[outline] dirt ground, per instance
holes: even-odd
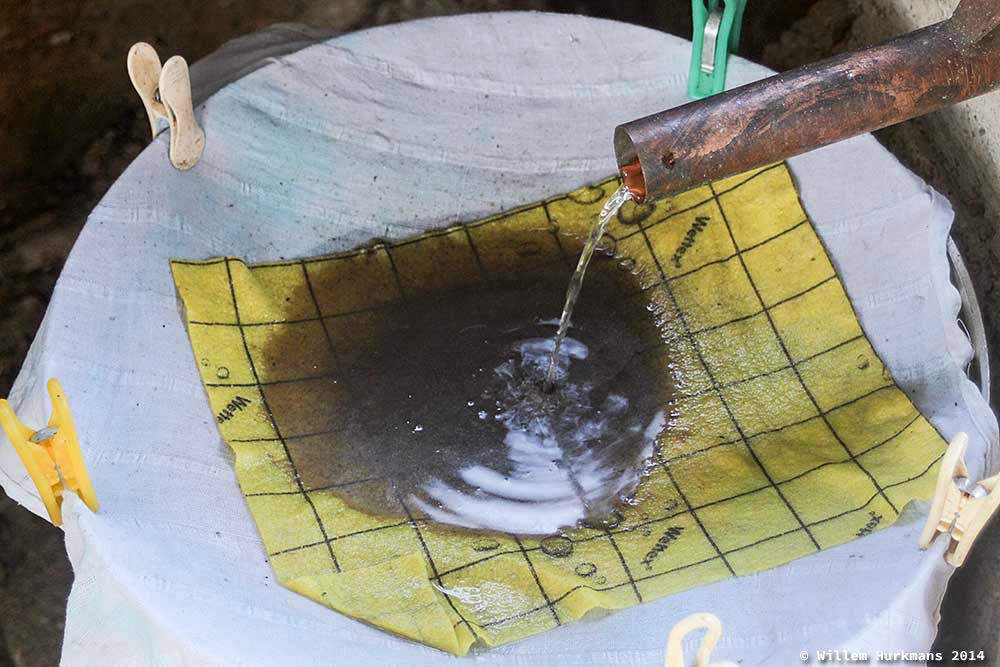
[[[93,0],[85,3],[0,2],[0,260],[0,396],[6,395],[38,326],[60,268],[88,214],[108,187],[148,141],[148,126],[124,70],[125,54],[132,43],[142,40],[152,43],[161,54],[181,54],[193,62],[230,39],[278,22],[296,22],[345,31],[419,17],[475,11],[526,9],[581,13],[637,23],[687,36],[691,32],[688,2],[577,0],[359,0],[268,2],[261,0],[170,1],[130,0]],[[11,503],[0,493],[0,667],[50,665],[59,661],[66,597],[73,577],[62,545],[62,533]],[[782,0],[749,7],[741,53],[780,70],[814,60],[852,44],[852,27],[860,9],[855,0]],[[953,177],[934,168],[933,143],[915,123],[880,135],[882,139],[908,164],[945,194],[957,192]],[[973,197],[963,194],[964,238],[969,244],[994,239],[993,227]],[[953,592],[946,603],[942,646],[969,641],[971,624],[963,623],[957,600],[966,595]],[[992,298],[994,277],[986,260],[973,262],[974,279]],[[976,567],[994,569],[1000,537],[991,534]],[[987,618],[996,619],[996,596],[976,597]],[[973,587],[962,571],[952,590]]]

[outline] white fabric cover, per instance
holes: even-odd
[[[398,238],[429,227],[488,214],[567,190],[614,172],[611,133],[616,124],[685,101],[689,42],[647,29],[581,17],[535,14],[488,14],[420,21],[355,33],[279,57],[220,90],[198,112],[208,138],[203,161],[191,172],[174,171],[167,162],[165,133],[140,155],[92,213],[69,259],[11,397],[25,423],[40,424],[49,416],[44,380],[57,375],[67,390],[102,508],[93,515],[73,496],[65,503],[66,542],[76,577],[69,603],[63,661],[67,665],[265,664],[436,665],[457,660],[333,612],[276,584],[205,397],[178,310],[167,259],[239,255],[255,262],[349,249],[375,236]],[[941,543],[925,554],[915,545],[924,511],[913,508],[891,529],[750,577],[732,579],[578,623],[475,656],[477,663],[532,665],[573,664],[660,665],[668,628],[687,613],[708,609],[721,617],[726,630],[714,657],[755,665],[798,665],[801,649],[920,650],[930,646],[949,569],[941,559]],[[790,161],[805,206],[827,246],[875,346],[901,384],[944,436],[969,431],[972,477],[982,474],[997,445],[997,420],[962,371],[972,351],[955,322],[960,300],[950,283],[944,245],[952,217],[949,204],[868,137],[861,137]],[[8,495],[40,515],[45,511],[12,448],[0,442],[0,481]],[[205,90],[253,68],[238,49],[201,70]],[[765,75],[766,69],[737,59],[730,69],[733,86]]]

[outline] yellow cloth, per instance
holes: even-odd
[[[315,259],[248,266],[236,258],[171,264],[184,303],[193,350],[222,434],[235,453],[237,476],[281,584],[339,611],[401,635],[461,655],[478,639],[493,647],[575,620],[593,608],[619,609],[713,581],[770,568],[889,526],[910,499],[929,497],[945,442],[898,388],[866,338],[828,256],[802,208],[786,167],[782,163],[644,206],[628,205],[608,227],[619,253],[655,270],[656,285],[644,294],[664,307],[679,383],[675,422],[660,439],[656,466],[639,487],[636,504],[623,510],[610,530],[582,528],[547,539],[461,533],[412,516],[376,517],[351,509],[329,489],[313,490],[288,455],[297,445],[274,427],[281,408],[266,404],[272,381],[287,382],[308,374],[309,359],[285,360],[283,370],[259,357],[262,343],[279,328],[360,309],[375,313],[395,297],[387,282],[385,248]],[[511,225],[529,242],[538,235],[557,233],[565,251],[577,252],[595,214],[619,182],[613,179],[482,221],[424,235],[391,252],[400,274],[416,281],[463,280],[473,244],[483,264],[508,252]],[[336,261],[337,305],[288,296],[301,293],[312,263]],[[322,348],[324,327],[303,334],[303,350]]]

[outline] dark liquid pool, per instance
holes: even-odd
[[[407,293],[404,300],[370,311],[352,327],[328,318],[325,331],[334,349],[333,370],[323,381],[288,384],[268,391],[270,408],[287,437],[292,457],[306,487],[337,495],[359,510],[385,516],[415,515],[466,528],[525,534],[546,534],[581,523],[604,521],[637,484],[655,439],[664,428],[671,378],[660,333],[640,291],[639,278],[617,259],[597,254],[559,356],[558,380],[553,391],[545,391],[545,380],[573,258],[524,273],[500,271],[466,288]],[[302,354],[303,337],[282,332],[270,339],[265,358],[284,359]],[[336,289],[337,281],[323,280],[321,264],[309,267],[313,290]]]

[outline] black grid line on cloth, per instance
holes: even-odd
[[[319,431],[306,432],[298,434],[283,435],[282,438],[272,437],[238,438],[232,438],[228,439],[229,442],[242,443],[265,442],[275,442],[280,440],[289,441],[333,434],[340,433],[340,429],[326,429]]]
[[[240,326],[246,328],[310,323],[322,320],[342,318],[364,313],[388,309],[399,305],[400,301],[397,300],[337,313],[291,319],[236,323],[199,320],[188,320],[189,325],[213,327],[235,327]],[[529,272],[563,262],[571,269],[575,268],[574,256],[568,255],[559,240],[558,231],[552,231],[561,253],[560,257],[527,267],[522,271]],[[710,261],[681,273],[665,278],[669,283],[699,272],[704,269],[732,260],[737,256],[733,254],[723,259]],[[627,294],[626,298],[636,297],[663,285],[658,282]],[[733,321],[694,331],[694,333],[700,333],[738,321]],[[779,237],[790,229],[763,240],[759,246]],[[835,274],[808,289],[814,289],[835,278]],[[462,291],[465,286],[451,290],[442,291],[443,295]],[[310,260],[302,260],[289,264],[280,265],[285,267],[300,263],[309,264]],[[773,307],[802,294],[788,297],[772,305]],[[397,246],[382,243],[381,247],[387,251]],[[764,312],[758,311],[742,318],[747,319]],[[250,268],[256,268],[260,265],[254,265]],[[457,233],[457,229],[450,233]]]
[[[618,241],[629,239],[662,224],[679,215],[692,211],[713,201],[714,196],[709,196],[695,203],[676,210],[671,210],[661,217],[653,221],[642,221],[636,224],[639,229],[617,237]],[[761,169],[737,183],[722,190],[720,194],[728,193],[737,189],[756,179],[764,174],[780,167],[785,163],[777,163]],[[621,179],[613,179],[619,183]]]
[[[694,336],[718,330],[737,323],[749,320],[765,313],[762,309],[748,314],[736,317],[724,322],[697,329],[681,332],[677,338],[665,340],[664,344],[675,342],[678,338],[692,340]],[[684,273],[661,280],[636,293],[627,294],[624,298],[633,298],[653,289],[661,288],[678,279],[688,276],[712,265],[720,263],[719,261],[711,261]],[[800,291],[775,302],[768,308],[773,308],[788,303],[808,294],[826,284],[837,279],[837,275],[833,274]],[[722,261],[727,262],[737,256],[733,255]],[[779,234],[767,239],[772,240],[781,235]],[[655,349],[656,345],[650,348]],[[797,363],[802,363],[803,359]]]
[[[482,262],[482,260],[473,240],[467,224],[461,224],[460,226],[462,231],[463,231],[473,255],[475,263],[480,274],[484,279],[487,277],[487,272]]]
[[[472,228],[501,221],[533,209],[540,205],[545,205],[568,200],[573,201],[569,192],[545,199],[541,202],[534,202],[507,210],[467,224]],[[415,238],[409,238],[394,244],[394,247],[401,247],[417,242],[423,238],[431,238],[444,235],[455,231],[450,228],[431,230]],[[187,266],[209,266],[220,264],[227,259],[222,257],[206,260],[194,260],[172,259],[171,263]],[[355,250],[314,257],[306,261],[317,263],[337,260],[355,256],[362,251]],[[300,260],[284,260],[273,262],[260,262],[253,265],[257,268],[278,267],[291,265],[296,263]],[[586,187],[601,188],[612,183],[621,184],[620,178],[615,175]],[[765,168],[767,170],[780,166],[780,162]],[[701,203],[706,203],[710,198]]]
[[[559,234],[559,227],[553,220],[548,206],[548,202],[542,202],[541,206],[547,222],[549,230],[556,244],[563,262],[567,268],[572,272],[575,268],[574,264],[571,258],[567,253]]]
[[[401,277],[390,249],[397,246],[391,246],[388,244],[384,244],[383,247],[386,253],[390,268],[396,285],[399,292],[400,297],[399,301],[408,314],[410,313],[409,306],[406,300],[406,292],[405,292]]]
[[[550,598],[540,579],[530,558],[519,538],[515,534],[514,539],[527,563],[533,578],[543,598],[549,605],[555,622],[557,626],[562,624],[558,614],[551,602],[549,602]],[[465,232],[465,236],[474,255],[481,279],[485,279],[487,271],[480,260],[479,252],[476,247],[473,239],[466,225],[461,225]],[[401,279],[398,273],[394,270],[395,279],[398,283]],[[442,579],[438,575],[436,579],[439,584],[443,585]],[[429,550],[424,549],[429,560],[431,558]],[[432,563],[432,569],[437,572]],[[572,471],[568,472],[572,477]]]
[[[734,252],[724,257],[708,261],[693,268],[677,273],[664,279],[669,282],[673,282],[699,272],[704,269],[713,266],[725,263],[735,258],[739,254]],[[791,226],[744,249],[743,253],[764,245],[785,235],[810,222],[807,217],[801,221]],[[656,289],[662,285],[662,280],[644,287],[640,290],[640,294]],[[616,241],[624,240],[629,237],[618,237]]]
[[[691,506],[681,492],[682,500],[687,508],[621,528],[611,530],[612,535],[623,535],[691,513],[697,523],[697,518],[695,512],[771,488],[769,484],[765,485],[695,506]],[[519,551],[499,551],[440,573],[442,577],[495,558],[505,555],[513,554]],[[825,462],[777,483],[781,485],[793,481],[827,466],[849,463],[851,459],[844,459],[837,461]],[[861,453],[873,451],[892,441],[920,419],[919,413],[908,424],[892,435],[865,450]],[[602,533],[577,539],[566,536],[573,544],[584,543],[604,538]],[[665,459],[668,464],[693,455],[705,450],[701,450]],[[525,549],[530,552],[542,550],[540,546]],[[738,444],[740,440],[734,440],[723,444]],[[823,522],[839,516],[839,514],[819,521]],[[658,452],[658,459],[663,455]],[[670,474],[669,469],[664,469]]]
[[[713,185],[709,182],[708,186],[712,192],[726,228],[732,242],[738,252],[740,264],[746,277],[763,309],[764,314],[783,353],[791,366],[799,383],[825,424],[837,441],[859,468],[870,480],[876,490],[898,516],[899,510],[885,493],[874,476],[857,458],[843,440],[821,408],[812,391],[804,380],[790,353],[784,340],[775,324],[769,308],[765,303],[757,285],[752,276],[746,264],[745,260],[733,233],[732,228],[718,195],[716,193]]]
[[[395,484],[390,480],[391,487],[406,517],[406,521],[401,523],[368,529],[344,535],[338,537],[348,537],[359,534],[376,532],[405,525],[410,527],[418,541],[436,579],[440,585],[440,577],[436,576],[437,568],[426,542],[415,518],[399,492]],[[302,266],[303,274],[312,301],[320,320],[324,322],[323,329],[330,352],[337,359],[335,347],[331,336],[327,328],[308,273],[307,263],[303,261]],[[400,302],[406,313],[410,313],[401,280],[387,246],[385,250],[400,294]],[[443,595],[451,608],[460,619],[460,623],[464,622],[477,640],[479,638],[473,626],[455,605],[450,596]],[[329,488],[332,488],[346,485],[342,483]],[[324,533],[324,539],[329,543],[329,539]],[[478,264],[478,254],[476,258]]]
[[[391,482],[392,489],[407,518],[406,524],[410,526],[416,537],[433,574],[432,581],[443,587],[444,585],[433,557],[417,522],[395,484]],[[480,638],[474,626],[462,613],[455,604],[451,596],[446,593],[441,592],[450,607],[460,619],[459,623],[464,623],[472,633],[476,640]],[[452,626],[457,627],[457,624]]]
[[[623,571],[629,581],[633,581],[633,589],[638,601],[642,603],[642,597],[634,581],[629,567],[612,534],[608,530],[608,538],[619,557]],[[548,601],[549,597],[540,580],[527,552],[518,538],[513,536],[528,563],[540,591],[544,598]],[[486,278],[486,271],[479,259],[479,253],[467,226],[463,225],[470,246],[475,256],[481,277]],[[561,621],[554,607],[552,612],[557,625],[561,625]],[[568,466],[566,470],[570,477],[574,476],[573,472]],[[579,486],[578,482],[574,479],[574,487]],[[548,212],[546,208],[545,212],[548,217]]]
[[[319,320],[340,318],[374,311],[383,310],[399,305],[399,300],[384,303],[331,314],[322,314],[312,317],[239,323],[198,320],[189,320],[188,324],[197,326],[244,327],[273,326],[287,324],[298,324],[315,322]],[[547,206],[542,206],[552,227],[552,232],[560,251],[560,257],[522,269],[527,272],[548,267],[557,263],[564,262],[572,270],[575,266],[572,256],[568,255],[560,240],[559,229],[551,219]],[[712,266],[735,259],[735,253],[721,259],[711,260],[691,269],[663,279],[670,282],[692,275]],[[806,219],[744,250],[744,252],[765,244],[807,223]],[[323,260],[296,260],[285,263],[270,265],[255,264],[250,268],[255,269],[268,266],[287,267],[299,264],[309,265]],[[660,281],[627,295],[629,297],[638,296],[663,285]],[[476,225],[465,224],[447,229],[447,234],[458,233]],[[377,247],[384,249],[388,255],[391,249],[401,247],[401,244],[392,244],[381,241]],[[171,260],[173,264],[202,266],[211,265],[211,262],[197,263],[178,260]],[[616,241],[620,241],[640,232],[635,232],[630,235],[616,238],[609,234],[605,234]],[[699,333],[732,323],[729,322],[693,332]],[[464,286],[443,293],[458,292],[466,288]],[[744,318],[760,315],[764,311],[758,311]],[[424,233],[419,239],[433,238]],[[792,299],[802,294],[789,296],[786,300]],[[819,287],[823,282],[815,284],[811,289]],[[834,279],[835,275],[828,278],[824,282]],[[713,200],[707,198],[702,205]],[[353,253],[344,257],[353,257]],[[783,301],[771,305],[777,306]],[[436,236],[446,235],[442,232]]]
[[[207,321],[201,320],[189,320],[188,323],[192,325],[214,327],[254,327],[302,324],[347,317],[364,313],[390,309],[398,306],[404,301],[400,298],[375,305],[358,308],[352,310],[329,314],[319,313],[315,316],[290,319],[243,323]],[[564,257],[556,257],[535,265],[524,268],[523,272],[530,272],[564,262]],[[400,246],[381,242],[376,247],[384,250],[389,257],[390,264],[394,262],[389,251]],[[463,285],[454,289],[444,290],[439,293],[443,296],[460,293],[469,286]],[[317,262],[313,260],[299,260],[288,264],[276,265],[285,268],[299,263],[307,265]],[[456,227],[450,228],[447,235],[461,233],[463,228],[467,229],[468,225],[461,225]],[[433,238],[422,234],[419,239]],[[254,264],[251,268],[256,269],[262,265]],[[481,263],[477,260],[477,264],[482,268]]]
[[[292,469],[297,487],[310,508],[322,536],[325,541],[330,538],[313,501],[305,490],[297,467],[270,408],[263,388],[258,385],[257,389],[272,428],[276,436],[281,443],[286,457]],[[235,321],[240,322],[239,306],[228,257],[225,262],[226,273],[234,310]],[[259,383],[259,378],[254,361],[247,342],[244,330],[240,327],[240,336],[252,375]],[[331,545],[327,540],[327,549],[336,572],[341,572],[341,568]]]
[[[279,385],[307,381],[328,379],[338,377],[336,371],[307,376],[263,381],[258,383],[248,382],[244,383],[204,382],[204,386],[220,388],[236,388]],[[725,322],[682,334],[682,338],[691,339],[697,335],[722,328],[760,315],[765,312],[761,310]],[[329,335],[326,319],[357,313],[361,310],[346,314],[285,321],[263,323],[256,325],[243,325],[250,326],[292,324],[321,321],[329,342]],[[837,275],[832,275],[799,292],[774,303],[771,308],[790,302],[807,294],[821,286],[835,279]],[[767,372],[720,385],[721,388],[728,388],[748,381],[793,368],[790,364]],[[801,364],[850,343],[864,338],[863,333],[820,352],[813,354],[793,363]],[[644,349],[639,353],[644,354],[666,348],[672,341],[664,340]],[[690,398],[707,393],[710,389],[689,395],[678,396],[679,399]],[[380,309],[398,304],[399,301],[377,307]],[[646,290],[629,295],[627,299],[642,294]],[[674,276],[667,280],[673,280],[681,276]],[[658,283],[653,287],[662,287],[662,283]],[[339,362],[331,347],[335,360]],[[484,276],[486,270],[481,268]],[[225,324],[221,326],[236,326]]]
[[[720,329],[732,324],[751,319],[767,312],[764,308],[753,312],[747,315],[741,316],[722,323],[691,331],[691,335],[693,336]],[[792,301],[805,295],[832,281],[837,279],[836,273],[823,279],[799,292],[775,302],[768,309],[773,308]]]
[[[537,207],[572,199],[568,193],[511,209],[483,219],[466,224],[467,227],[473,228],[504,220]],[[360,254],[365,250],[350,251],[314,257],[306,260],[285,260],[273,262],[260,262],[253,264],[254,268],[285,267],[294,265],[304,261],[308,263],[319,263],[354,257]],[[783,167],[785,163],[776,163],[760,169],[739,182],[719,191],[719,195],[730,192],[771,171]],[[670,211],[664,216],[655,221],[647,223],[647,228],[653,227],[677,215],[687,212],[712,201],[714,197],[710,196],[682,209]],[[212,266],[228,261],[227,256],[205,260],[170,259],[171,263],[186,266]],[[418,242],[422,239],[445,235],[454,232],[453,227],[426,232],[414,238],[401,241],[392,245],[398,247]],[[588,187],[600,188],[613,183],[620,186],[621,177],[613,176]],[[375,245],[387,245],[383,242]],[[621,239],[628,238],[622,235]]]
[[[283,549],[269,554],[269,557],[277,556],[302,550],[322,545],[328,543],[360,535],[373,533],[389,529],[410,525],[411,519],[396,523],[363,529],[333,536],[328,539],[299,545]],[[416,518],[411,521],[418,521]]]
[[[326,318],[322,317],[322,312],[309,273],[307,263],[303,261],[300,263],[303,277],[311,302],[321,324],[328,349],[334,362],[336,372],[342,371],[342,362],[333,343],[333,339],[328,327]]]
[[[372,528],[347,534],[339,537],[348,537],[364,533],[371,533],[401,526],[409,526],[418,541],[432,572],[437,573],[437,567],[418,524],[418,520],[413,515],[400,493],[395,484],[390,482],[399,504],[406,516],[406,521],[400,523]],[[386,253],[400,293],[400,302],[405,310],[409,313],[401,282],[391,255],[386,247]],[[302,268],[317,315],[323,320],[318,301],[310,280],[307,265],[303,261]],[[450,596],[445,595],[448,604],[459,618],[459,623],[464,623],[478,640],[479,638],[474,627],[456,607]],[[324,321],[323,330],[330,353],[336,356],[333,341]],[[346,486],[342,483],[328,488],[334,488]],[[441,579],[435,576],[439,584]]]
[[[287,441],[292,440],[333,434],[340,432],[331,428],[330,430],[283,436],[283,438],[271,437],[243,438],[244,439],[231,438],[227,441],[238,443],[269,442],[277,442],[283,439]],[[889,389],[898,389],[897,385],[890,383],[871,390],[861,395],[834,406],[826,411],[827,415],[869,397],[874,394]],[[767,429],[747,435],[747,438],[752,439],[762,435],[778,432],[819,418],[818,414],[778,427]],[[732,442],[714,444],[709,447],[715,447],[721,444],[731,444],[742,441],[739,439]]]
[[[377,481],[384,481],[384,478],[376,476],[332,484],[306,489],[306,493],[314,493],[357,485]],[[259,492],[244,494],[245,497],[273,496],[288,495],[294,495],[300,493],[297,491],[281,491],[279,492]]]
[[[575,544],[602,539],[607,535],[614,536],[623,535],[691,513],[694,520],[698,521],[694,512],[769,489],[770,483],[692,507],[678,488],[679,494],[687,508],[621,528],[608,529],[604,532],[581,538],[564,537]],[[522,549],[499,551],[438,573],[435,579],[443,585],[441,578],[498,557],[506,555],[521,553]],[[859,456],[875,450],[891,442],[920,420],[922,416],[919,412],[894,434],[858,453]],[[819,464],[777,483],[779,486],[806,476],[828,466],[845,464],[852,462],[848,458]],[[737,444],[741,440],[733,440],[706,448],[664,459],[661,452],[657,452],[658,460],[667,464],[678,461],[719,446]],[[398,527],[405,524],[392,524],[331,537],[330,541],[365,533]],[[305,492],[311,493],[358,483],[381,480],[384,478],[369,478],[367,479],[310,489]],[[285,495],[298,494],[298,491],[246,494],[249,496]],[[320,545],[324,542],[316,542],[283,550],[282,553]],[[539,547],[523,547],[523,551],[530,553],[543,550]],[[668,468],[666,473],[671,474]]]
[[[793,368],[804,363],[815,359],[859,340],[864,340],[864,335],[858,335],[803,358],[793,364],[788,364],[766,371],[717,385],[719,389],[726,389],[753,381],[761,378],[768,377]],[[713,392],[716,387],[709,387],[687,394],[674,394],[674,400],[680,401],[693,399]],[[638,354],[645,354],[667,347],[667,343],[658,343],[643,350]]]
[[[502,221],[542,206],[548,215],[548,204],[569,200],[582,206],[586,205],[573,200],[569,193],[526,205],[471,223],[464,223],[466,227],[473,228]],[[713,201],[714,196],[709,196],[681,209],[671,210],[657,220],[644,223],[647,229],[654,227],[684,213],[688,212]],[[415,237],[392,243],[391,247],[398,248],[417,243],[424,239],[447,235],[456,231],[453,226],[442,230],[430,231]],[[722,190],[721,195],[737,189],[765,174],[784,166],[784,163],[776,163],[760,169],[737,183]],[[616,176],[598,182],[589,187],[602,189],[609,184],[621,185],[621,179]],[[317,258],[309,261],[317,262],[333,260],[355,255],[358,251],[349,253]],[[624,240],[640,233],[641,229],[616,238],[616,240]],[[259,267],[274,266],[282,266],[292,262],[254,265]]]
[[[420,544],[429,565],[434,575],[433,579],[441,586],[443,586],[434,560],[421,531],[417,525],[410,510],[395,484],[390,479],[390,483],[398,501],[407,516],[409,524]],[[400,302],[408,317],[412,319],[412,313],[406,298],[406,293],[397,267],[387,244],[385,250],[393,277],[400,295]],[[455,604],[450,595],[442,593],[449,606],[464,623],[478,640],[479,636],[472,624],[461,612]]]
[[[321,319],[333,319],[386,309],[398,302],[388,303],[359,308],[349,311],[321,316],[247,323],[242,323],[241,327],[273,326],[288,324],[296,324],[316,322]],[[225,322],[216,322],[192,320],[188,323],[203,326],[237,326],[236,324]],[[308,265],[308,260],[301,263]],[[255,264],[252,268],[256,268]]]
[[[643,599],[636,582],[623,554],[614,537],[614,533],[608,528],[603,529],[618,557],[623,570],[636,598],[638,603],[642,603]]]
[[[545,589],[540,579],[527,551],[523,545],[519,537],[515,535],[513,538],[518,546],[521,553],[539,590],[549,609],[557,626],[563,625],[552,600]],[[487,625],[483,624],[484,628]]]
[[[787,508],[806,533],[818,552],[821,548],[815,537],[781,491],[775,484],[772,477],[751,446],[740,424],[719,387],[714,375],[705,360],[696,338],[690,337],[691,343],[700,363],[725,410],[731,422],[751,457]],[[672,303],[683,328],[691,337],[691,329],[663,269],[659,259],[647,234],[644,226],[640,222],[640,229],[646,246],[663,280],[662,288],[666,291]],[[714,540],[709,536],[710,541],[714,544]],[[707,537],[709,532],[705,531]]]
[[[674,462],[692,457],[719,447],[736,444],[742,441],[739,439],[735,439],[712,444],[712,445],[676,455],[667,459],[668,464]],[[856,456],[860,456],[874,450],[891,441],[919,420],[922,415],[918,414],[914,418],[893,435],[859,452]],[[806,473],[811,472],[825,465],[847,463],[851,461],[850,457],[833,462],[826,463],[806,471]],[[800,425],[810,421],[820,419],[820,415],[816,415],[800,421],[794,425]],[[751,440],[759,436],[748,436]]]
[[[735,576],[735,570],[718,546],[714,539],[704,525],[697,513],[696,509],[690,502],[677,483],[669,464],[661,460],[662,455],[658,447],[654,445],[655,455],[662,468],[668,476],[669,480],[684,504],[686,509],[698,526],[719,558],[721,559],[731,576]]]
[[[331,314],[320,314],[316,316],[290,319],[243,323],[238,325],[232,322],[221,322],[198,320],[188,320],[191,325],[214,327],[252,327],[290,325],[337,319],[369,312],[373,312],[398,307],[402,304],[403,299],[395,299],[384,303]],[[548,267],[563,262],[562,258],[557,257],[526,268],[522,271],[528,272]],[[440,291],[441,296],[459,293],[468,288],[467,284],[453,289]],[[378,247],[384,250],[392,263],[390,250],[399,247],[385,243],[380,243]],[[281,267],[285,267],[300,263],[307,265],[314,262],[308,260],[302,260]],[[462,229],[454,228],[448,234],[460,233]],[[256,269],[260,265],[254,265],[250,268]],[[422,235],[422,239],[431,238]]]
[[[677,484],[668,466],[664,466],[664,470],[668,473],[670,481],[690,512],[692,517],[697,524],[709,543],[723,561],[730,572],[735,573],[728,561],[723,555],[716,542],[697,515],[683,492]],[[679,306],[670,287],[665,275],[653,250],[647,235],[643,232],[643,237],[664,282],[663,286],[667,291],[680,317],[685,330],[689,332],[686,320],[680,312]],[[641,232],[643,230],[641,222],[639,222]]]
[[[836,515],[812,522],[801,528],[796,528],[774,535],[766,537],[749,544],[727,550],[720,555],[711,557],[652,574],[635,578],[637,582],[652,580],[673,573],[708,563],[728,555],[753,548],[767,542],[841,518],[846,515],[866,509],[881,494],[875,493],[865,502],[858,506],[841,512]],[[605,586],[590,586],[578,585],[565,592],[557,598],[551,600],[551,604],[557,604],[576,591],[586,589],[603,592],[620,588],[626,586],[630,582],[624,582]],[[520,612],[509,617],[495,620],[482,624],[481,627],[493,627],[521,619],[546,609],[549,605],[543,605]],[[894,488],[914,481],[926,475],[943,456],[943,451],[919,474],[892,484],[886,485],[886,489]]]

